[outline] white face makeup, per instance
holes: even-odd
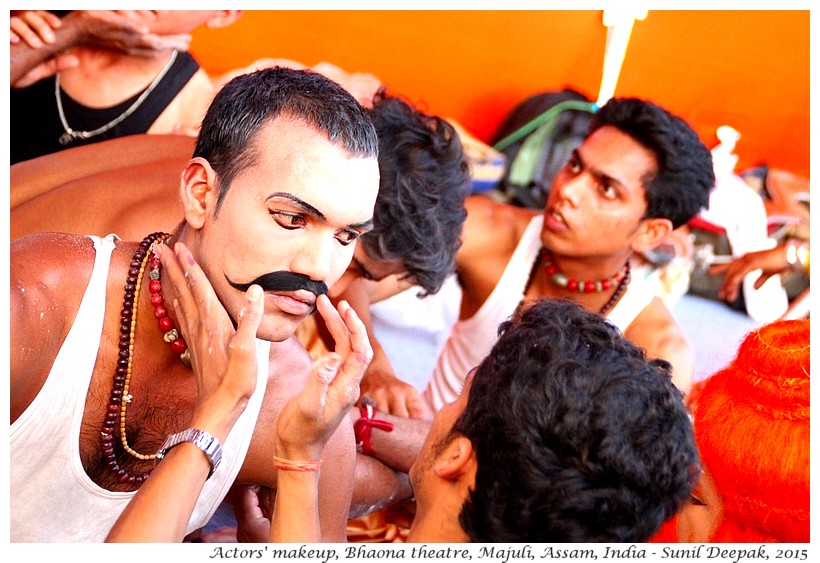
[[[246,283],[271,272],[292,272],[332,286],[349,266],[358,237],[371,228],[373,208],[378,188],[378,166],[375,158],[352,158],[344,150],[300,120],[279,117],[262,128],[255,140],[257,155],[252,164],[240,172],[232,182],[215,217],[211,208],[199,235],[201,239],[200,262],[219,297],[232,316],[242,307],[243,294],[227,282]],[[312,311],[315,296],[302,291],[266,292],[265,317],[259,332],[259,337],[280,342],[292,335],[298,323]]]

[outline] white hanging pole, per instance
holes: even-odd
[[[629,41],[635,19],[644,20],[647,15],[647,10],[638,8],[633,5],[626,5],[603,10],[603,23],[608,28],[602,80],[598,98],[596,103],[599,107],[603,105],[613,96]]]

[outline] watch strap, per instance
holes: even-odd
[[[212,475],[220,463],[222,455],[222,447],[218,439],[206,431],[194,428],[189,428],[179,432],[168,436],[160,448],[156,455],[157,460],[162,460],[172,448],[184,442],[190,442],[199,448],[206,456],[211,466],[208,478]]]

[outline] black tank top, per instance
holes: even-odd
[[[55,77],[49,77],[23,89],[10,89],[10,134],[11,164],[69,148],[98,142],[127,135],[145,133],[164,110],[190,80],[200,67],[196,60],[188,52],[179,52],[172,66],[154,90],[132,114],[110,130],[85,140],[77,138],[67,145],[61,145],[58,140],[64,132],[58,113],[54,91]],[[61,97],[67,123],[74,131],[91,131],[113,120],[124,111],[141,95],[142,91],[114,107],[95,109],[79,104],[63,91]]]

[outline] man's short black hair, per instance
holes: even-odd
[[[473,542],[644,542],[687,500],[700,469],[692,425],[680,391],[671,382],[669,363],[662,360],[649,360],[609,322],[569,301],[543,299],[501,325],[500,339],[475,373],[464,412],[455,423],[451,434],[469,438],[477,454],[476,483],[461,511],[460,524]]]
[[[274,67],[241,75],[231,80],[218,92],[207,111],[201,126],[193,156],[205,158],[218,175],[219,183],[217,211],[233,180],[240,170],[252,165],[259,156],[254,141],[263,125],[282,115],[299,119],[326,135],[331,142],[341,145],[352,157],[376,157],[378,153],[378,139],[366,110],[345,90],[335,82],[313,71]]]
[[[646,179],[645,192],[647,207],[645,218],[668,218],[675,228],[683,225],[708,206],[710,192],[715,184],[711,153],[695,132],[685,121],[652,102],[634,98],[613,98],[595,113],[590,124],[590,134],[602,126],[613,126],[629,136],[655,154],[659,170],[654,176]]]
[[[462,226],[466,218],[464,199],[468,192],[470,177],[459,136],[451,125],[439,117],[425,114],[400,98],[381,91],[376,95],[370,114],[379,138],[380,187],[374,210],[374,229],[361,237],[367,251],[374,259],[403,260],[408,277],[423,290],[422,295],[436,293],[454,269],[456,252],[460,246]]]

